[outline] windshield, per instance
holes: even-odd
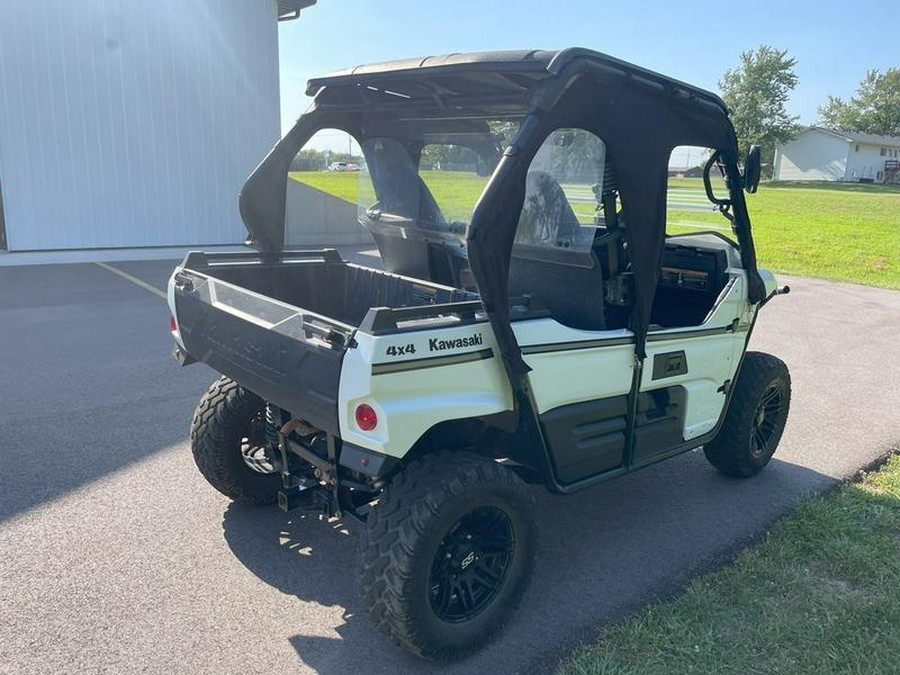
[[[456,119],[439,121],[397,123],[391,133],[372,137],[360,143],[365,160],[360,167],[359,186],[359,219],[364,226],[373,231],[389,231],[396,236],[434,240],[454,240],[461,246],[475,205],[497,163],[518,129],[518,122],[512,120]]]

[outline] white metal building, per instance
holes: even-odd
[[[795,139],[776,149],[774,164],[774,180],[811,180],[869,182],[900,182],[900,137],[886,136],[836,131],[813,126],[801,131]]]
[[[316,0],[88,0],[1,0],[0,5],[0,246],[12,251],[91,248],[174,246],[241,243],[246,235],[237,210],[237,195],[243,181],[280,135],[277,20],[294,17]]]

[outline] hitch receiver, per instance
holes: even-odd
[[[287,487],[278,491],[277,496],[278,505],[281,510],[288,512],[297,508],[301,508],[305,510],[316,510],[318,506],[315,497],[315,489],[311,486],[298,484],[291,487]]]

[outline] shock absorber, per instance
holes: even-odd
[[[271,403],[267,403],[265,413],[265,436],[268,446],[272,448],[277,448],[279,443],[278,431],[283,425],[285,420],[281,409],[277,406]]]

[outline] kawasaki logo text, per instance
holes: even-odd
[[[476,334],[472,336],[454,339],[443,340],[435,338],[429,339],[429,350],[433,352],[436,351],[441,351],[478,346],[483,345],[483,338],[482,334]]]

